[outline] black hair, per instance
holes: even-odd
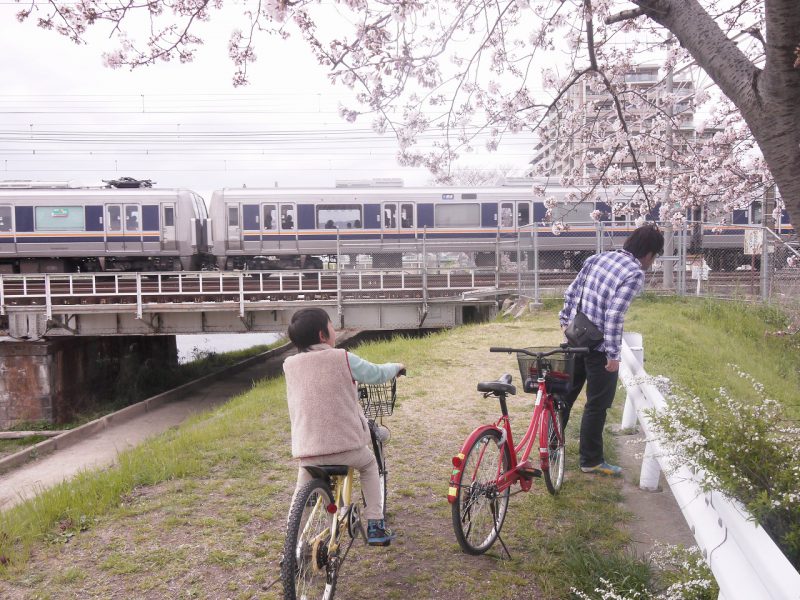
[[[640,259],[651,253],[655,256],[659,256],[663,253],[664,245],[664,235],[655,223],[648,223],[637,228],[628,238],[625,242],[623,248],[632,254],[635,258]]]
[[[288,335],[291,341],[297,348],[301,352],[306,351],[310,346],[320,343],[321,338],[319,333],[322,333],[322,339],[327,339],[328,335],[327,331],[330,320],[327,312],[320,308],[304,308],[296,312],[292,315],[288,329]]]

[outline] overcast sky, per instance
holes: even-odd
[[[332,186],[337,179],[402,178],[406,185],[424,185],[432,179],[426,170],[397,167],[395,157],[397,146],[391,135],[377,136],[370,131],[371,117],[348,125],[336,112],[347,91],[332,87],[300,39],[285,41],[260,36],[250,86],[235,89],[230,82],[233,71],[226,49],[231,24],[217,18],[209,27],[204,45],[193,64],[170,63],[134,70],[111,70],[102,65],[101,51],[113,49],[113,43],[97,33],[88,45],[78,46],[54,32],[40,31],[31,20],[19,25],[14,16],[21,6],[9,0],[0,0],[0,79],[4,82],[0,103],[0,179],[73,180],[85,184],[120,176],[154,179],[160,186],[189,187],[208,197],[212,189],[242,186]],[[516,167],[522,173],[531,157],[534,140],[529,134],[507,137],[499,151],[490,155],[482,148],[459,164],[483,168],[496,165]]]

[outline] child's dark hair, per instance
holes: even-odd
[[[304,308],[296,312],[292,315],[288,329],[288,335],[291,341],[297,348],[301,352],[306,351],[310,346],[320,343],[320,333],[323,333],[322,339],[327,339],[328,324],[330,319],[326,311],[320,308]]]
[[[640,259],[652,252],[654,256],[659,256],[663,253],[664,245],[664,238],[663,234],[655,224],[650,223],[637,228],[625,242],[623,247],[636,258]]]

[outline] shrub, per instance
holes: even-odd
[[[733,397],[721,387],[714,403],[669,392],[666,411],[650,413],[660,442],[670,454],[670,463],[697,467],[704,489],[712,489],[740,502],[771,537],[795,567],[800,567],[800,429],[787,421],[780,403],[765,397],[763,385],[735,365],[728,365],[742,378],[750,382],[754,393],[752,400],[740,400]]]

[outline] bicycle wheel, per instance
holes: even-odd
[[[466,453],[455,501],[451,505],[454,530],[460,546],[464,552],[475,555],[485,553],[495,542],[505,519],[509,499],[510,487],[499,493],[495,484],[498,476],[510,469],[511,460],[508,446],[498,444],[502,436],[495,430],[487,430],[483,435],[476,439]]]
[[[551,411],[547,410],[542,413],[542,425],[540,435],[540,441],[547,439],[548,457],[546,463],[542,460],[542,469],[544,481],[548,491],[553,495],[557,494],[562,486],[565,466],[565,442],[563,432],[561,411],[555,410]]]
[[[327,512],[327,506],[333,502],[332,493],[327,483],[320,479],[314,479],[300,490],[291,509],[287,526],[287,532],[281,565],[281,579],[283,584],[285,600],[293,600],[332,599],[335,591],[338,568],[335,558],[328,556],[328,545],[332,520],[335,516]]]

